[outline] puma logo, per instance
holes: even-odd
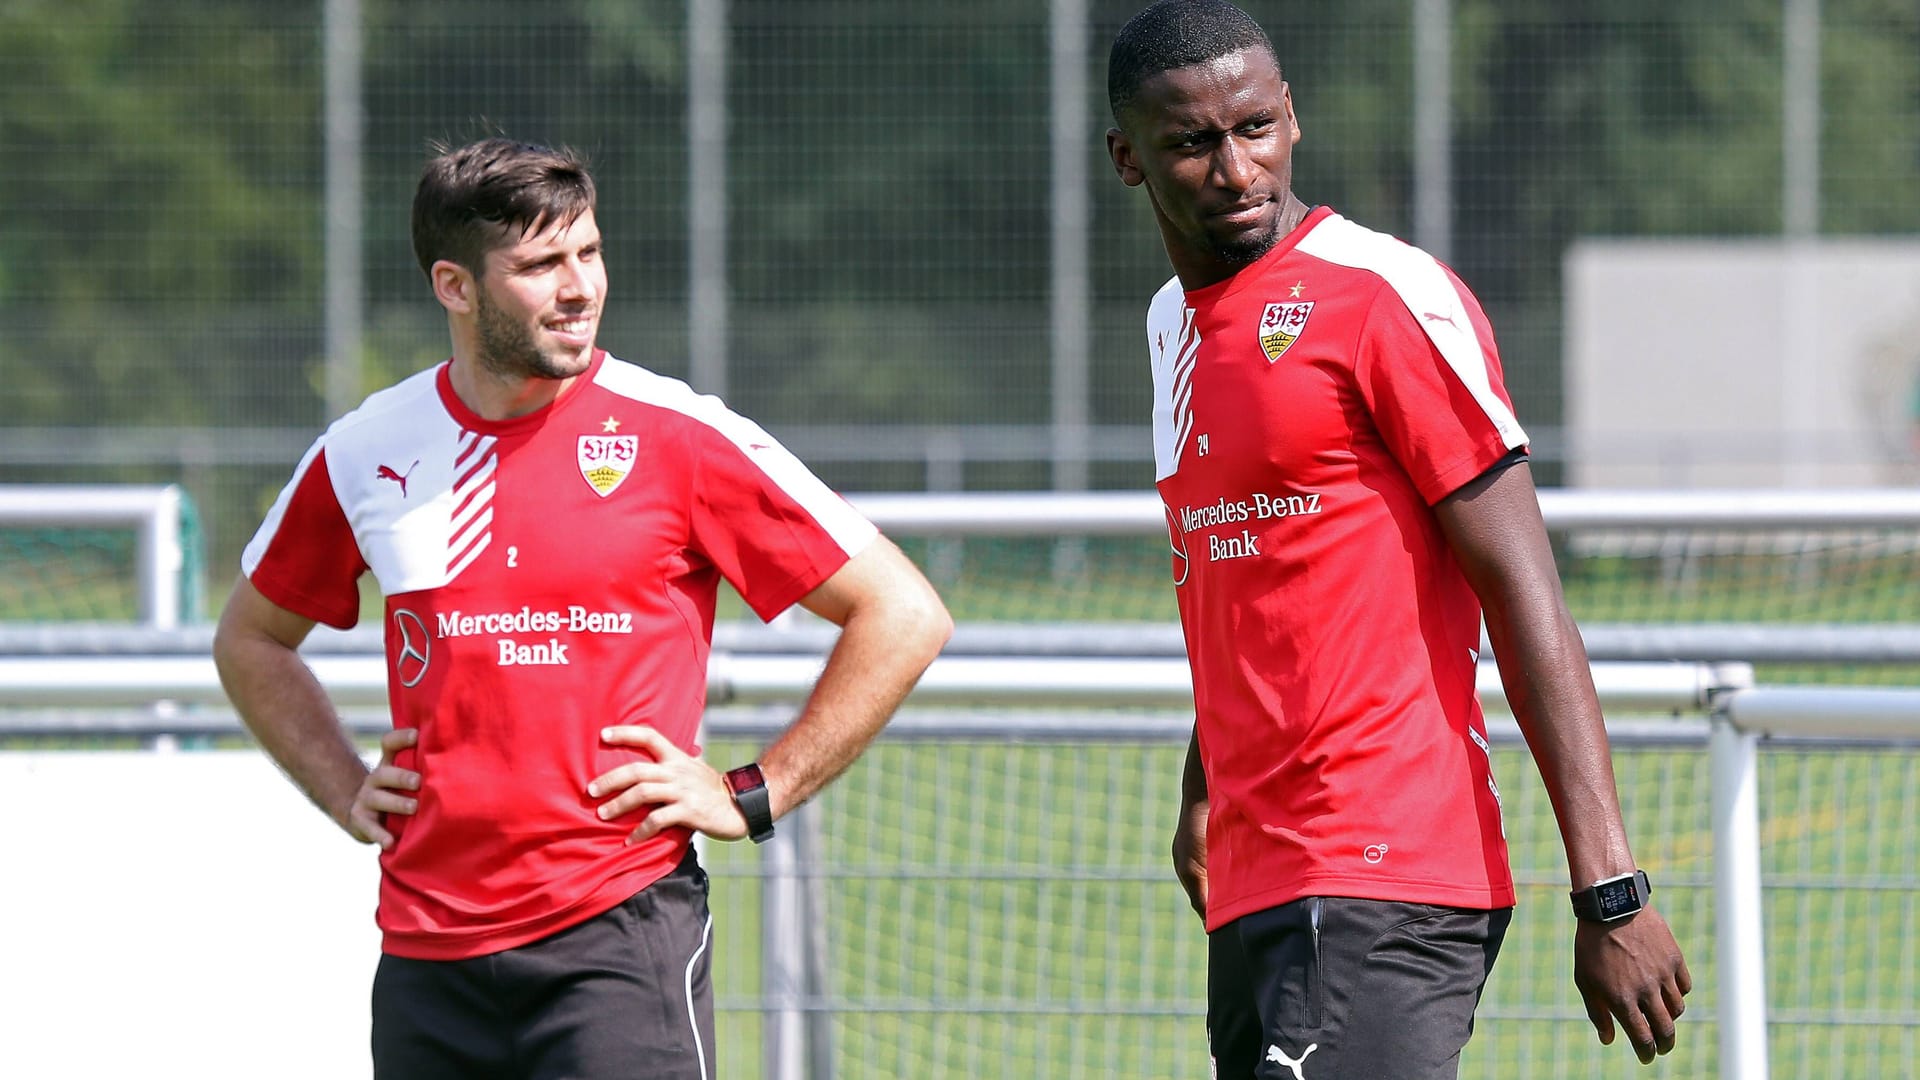
[[[410,475],[420,462],[416,459],[409,467],[406,473],[398,473],[389,466],[384,464],[378,466],[375,478],[393,481],[399,486],[403,499],[407,497],[407,486]]]
[[[1423,312],[1421,317],[1425,320],[1431,322],[1444,322],[1453,328],[1458,332],[1459,327],[1451,315],[1446,315],[1435,312]]]
[[[1283,1064],[1292,1071],[1295,1080],[1305,1080],[1303,1069],[1305,1060],[1317,1047],[1317,1042],[1308,1046],[1298,1058],[1289,1058],[1283,1050],[1276,1045],[1269,1045],[1266,1057],[1266,1062]]]

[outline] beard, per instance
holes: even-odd
[[[1285,238],[1289,230],[1282,227],[1288,214],[1284,202],[1264,225],[1247,228],[1233,228],[1209,218],[1191,199],[1177,198],[1163,202],[1160,192],[1148,183],[1147,190],[1168,253],[1178,267],[1182,258],[1199,260],[1209,267],[1204,273],[1236,273],[1265,256]]]
[[[1237,234],[1229,237],[1209,238],[1209,244],[1215,257],[1225,264],[1239,268],[1243,268],[1257,261],[1275,247],[1283,236],[1276,223],[1267,229],[1254,232]]]
[[[585,367],[573,353],[553,355],[540,349],[529,326],[512,318],[491,302],[483,287],[477,294],[478,359],[482,368],[497,377],[505,379],[539,378],[559,380],[579,374]]]

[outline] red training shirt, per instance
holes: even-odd
[[[595,776],[645,753],[600,742],[605,725],[645,723],[691,754],[702,710],[717,586],[723,576],[764,619],[778,613],[823,582],[875,537],[877,531],[756,425],[680,383],[596,352],[591,368],[541,411],[503,421],[483,420],[459,402],[445,363],[372,396],[314,443],[243,556],[243,570],[263,596],[292,612],[344,629],[358,620],[357,578],[370,568],[385,597],[390,706],[396,727],[419,728],[419,743],[396,762],[422,774],[418,813],[387,817],[397,844],[384,854],[378,914],[386,953],[422,959],[470,958],[525,944],[607,911],[677,866],[691,835],[676,827],[632,848],[623,843],[641,816],[601,821],[585,787]]]
[[[1209,787],[1207,928],[1304,896],[1329,895],[1482,908],[1510,906],[1514,895],[1475,681],[1481,612],[1430,507],[1527,442],[1506,398],[1491,330],[1477,302],[1451,272],[1421,251],[1319,208],[1263,258],[1224,281],[1186,293],[1175,278],[1155,296],[1148,318],[1157,484],[1167,510],[1179,606],[1194,679],[1198,743]]]

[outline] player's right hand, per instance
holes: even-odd
[[[380,741],[382,751],[380,760],[363,781],[349,810],[346,829],[359,842],[376,844],[383,850],[391,850],[395,839],[384,827],[384,815],[391,813],[411,815],[418,810],[418,800],[404,793],[418,790],[421,778],[417,772],[400,768],[393,762],[399,752],[414,747],[418,739],[418,728],[399,728],[383,734]]]
[[[1172,855],[1176,877],[1187,894],[1191,906],[1204,920],[1206,912],[1207,888],[1207,865],[1206,840],[1208,803],[1205,799],[1191,802],[1183,802],[1177,822],[1172,845]]]

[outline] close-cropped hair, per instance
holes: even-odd
[[[495,137],[455,147],[434,143],[435,156],[424,169],[414,196],[411,225],[413,246],[418,263],[430,276],[433,263],[447,259],[478,275],[483,272],[486,252],[545,227],[569,225],[596,206],[595,186],[584,157],[569,148],[554,148]]]
[[[1116,123],[1123,125],[1142,84],[1163,72],[1205,63],[1248,48],[1259,48],[1275,56],[1268,34],[1248,15],[1227,0],[1160,0],[1135,15],[1117,34],[1110,51],[1108,67],[1108,100]]]

